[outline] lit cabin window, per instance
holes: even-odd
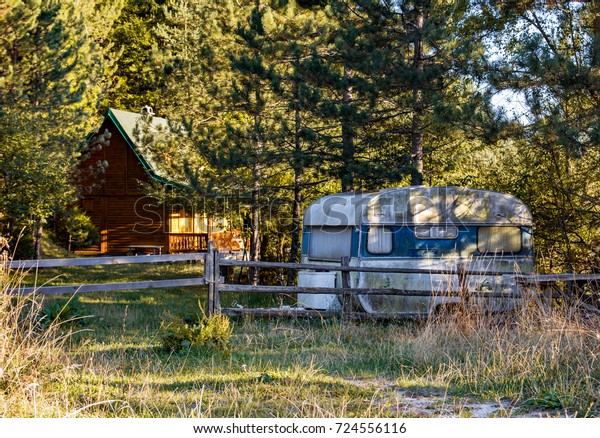
[[[382,254],[390,254],[393,249],[393,234],[392,230],[388,227],[383,227],[380,226],[376,227],[370,227],[368,232],[367,239],[367,251],[371,254],[379,255]]]
[[[194,229],[196,233],[207,233],[208,231],[208,221],[206,216],[198,214],[197,213],[194,217]]]
[[[169,227],[171,233],[191,233],[192,229],[189,217],[184,210],[172,212],[169,218]]]
[[[205,216],[197,213],[195,214],[188,210],[182,209],[173,209],[169,215],[169,232],[177,234],[180,233],[203,233],[207,232],[207,220]]]
[[[521,251],[522,245],[521,229],[518,227],[513,227],[491,226],[489,227],[479,227],[477,239],[478,249],[479,253],[516,253]]]
[[[309,252],[309,258],[320,260],[331,260],[340,261],[341,257],[349,257],[351,254],[352,227],[311,227],[310,231]]]

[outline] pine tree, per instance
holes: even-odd
[[[277,64],[265,79],[269,79],[271,88],[283,105],[279,114],[280,118],[274,140],[277,160],[283,166],[291,171],[290,191],[292,191],[289,226],[289,263],[296,263],[300,261],[301,223],[305,189],[315,185],[319,179],[319,168],[323,167],[323,154],[324,150],[316,132],[319,126],[312,115],[318,102],[318,91],[310,85],[302,63],[311,57],[313,46],[316,42],[321,29],[327,26],[327,18],[322,12],[308,7],[304,8],[295,2],[291,1],[284,6],[275,9],[276,15],[276,23],[270,34],[270,51]],[[295,271],[289,271],[288,276],[288,284],[295,282]]]
[[[261,247],[261,214],[262,188],[266,177],[265,173],[273,157],[269,147],[270,102],[267,95],[266,78],[269,74],[269,67],[264,60],[266,33],[264,25],[264,16],[265,12],[260,0],[256,0],[246,25],[240,25],[237,30],[241,49],[231,57],[231,66],[235,74],[231,92],[231,100],[234,109],[239,115],[238,123],[228,125],[228,136],[221,151],[223,157],[231,162],[238,162],[238,171],[248,172],[248,187],[250,191],[250,259],[255,261],[260,259]],[[250,280],[252,284],[258,284],[258,269],[252,269]]]
[[[268,178],[267,172],[272,161],[271,138],[273,118],[269,113],[268,68],[263,60],[266,37],[263,23],[264,9],[259,2],[233,2],[224,0],[219,2],[199,2],[175,1],[168,3],[166,11],[167,24],[160,27],[158,34],[166,49],[163,55],[169,71],[167,82],[170,92],[169,109],[173,116],[183,121],[189,139],[208,166],[199,168],[187,164],[188,177],[193,186],[207,196],[231,200],[241,208],[245,204],[250,203],[250,259],[259,260],[261,250],[261,216],[263,184]],[[258,273],[254,271],[252,281],[256,283]],[[230,199],[236,191],[235,199]]]
[[[320,140],[326,143],[329,164],[328,169],[331,175],[338,179],[342,191],[351,191],[359,189],[361,184],[359,180],[369,180],[365,175],[369,171],[358,161],[366,146],[361,140],[361,131],[367,123],[363,110],[364,106],[363,96],[357,88],[358,79],[355,74],[352,59],[354,54],[356,30],[352,12],[341,2],[333,2],[328,22],[319,28],[318,37],[311,43],[312,55],[302,60],[301,67],[304,76],[313,89],[312,94],[319,96],[319,101],[313,108],[314,115],[322,121],[318,132]]]
[[[373,164],[391,183],[402,182],[408,173],[412,185],[424,184],[425,158],[439,148],[449,148],[452,131],[469,121],[477,108],[475,88],[470,83],[469,63],[481,46],[480,40],[475,37],[475,29],[468,26],[469,2],[463,1],[452,2],[425,0],[389,1],[358,0],[354,2],[339,2],[352,12],[353,25],[344,25],[341,37],[355,43],[345,55],[345,64],[352,67],[357,80],[357,86],[367,103],[362,110],[369,129],[364,136],[370,150],[378,151]]]
[[[160,49],[155,30],[164,20],[163,6],[166,0],[115,0],[113,6],[109,3],[97,12],[95,16],[102,22],[95,23],[94,30],[102,26],[108,31],[102,40],[101,46],[106,50],[111,50],[116,69],[110,77],[110,89],[103,104],[103,108],[112,107],[137,112],[143,105],[149,105],[155,108],[159,108],[161,104],[161,93],[164,87],[162,66],[156,62],[154,55]]]
[[[496,89],[514,94],[526,110],[518,112],[508,134],[518,141],[523,151],[535,150],[535,161],[524,164],[527,170],[528,179],[519,183],[520,188],[527,187],[523,197],[530,202],[536,220],[539,252],[551,254],[554,267],[572,272],[590,269],[600,258],[600,253],[597,248],[597,218],[600,211],[600,192],[598,188],[597,155],[600,142],[600,110],[598,42],[600,38],[598,2],[554,2],[541,0],[506,4],[483,2],[482,8],[492,43],[499,48],[499,55],[489,59],[490,66],[488,80]]]
[[[75,199],[76,193],[72,183],[83,134],[91,130],[96,110],[104,71],[102,58],[94,43],[87,33],[85,17],[75,9],[76,2],[47,1],[43,2],[28,1],[10,3],[2,16],[5,32],[3,40],[1,68],[3,72],[0,90],[0,211],[12,241],[17,241],[20,227],[27,226],[33,230],[34,256],[39,258],[43,227],[48,218],[56,211],[64,208]]]
[[[187,155],[179,164],[183,177],[189,179],[191,190],[203,196],[216,195],[216,168],[210,165],[218,159],[214,155],[215,146],[221,143],[226,135],[225,122],[232,118],[229,101],[234,74],[231,68],[230,54],[235,51],[236,43],[235,29],[245,18],[246,9],[240,10],[238,3],[230,0],[204,1],[172,0],[165,3],[163,10],[165,19],[155,30],[158,43],[162,49],[153,55],[154,62],[163,65],[165,89],[160,92],[161,113],[173,122],[173,128],[195,153]],[[218,184],[222,195],[234,188],[221,180]]]

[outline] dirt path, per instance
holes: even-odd
[[[380,392],[381,398],[386,400],[395,414],[405,416],[423,418],[528,418],[551,418],[566,417],[565,413],[549,410],[535,410],[523,409],[519,406],[512,405],[509,401],[502,400],[498,401],[480,401],[473,398],[462,396],[452,396],[446,393],[425,388],[417,389],[408,389],[400,387],[394,382],[381,379],[349,379],[348,381],[356,386],[375,388]],[[391,398],[394,402],[390,403]]]

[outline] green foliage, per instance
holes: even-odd
[[[111,78],[113,82],[102,107],[110,107],[137,112],[144,104],[160,108],[160,96],[162,77],[161,65],[155,61],[153,56],[158,47],[158,42],[154,29],[165,20],[162,7],[164,0],[122,0],[123,5],[118,14],[113,15],[114,24],[107,27],[108,31],[105,47],[112,51],[111,55],[116,68],[115,75]]]
[[[11,2],[0,18],[0,27],[6,30],[1,41],[0,74],[2,78],[0,85],[0,223],[14,244],[21,229],[27,227],[35,242],[34,254],[27,255],[40,257],[40,243],[44,224],[55,212],[63,210],[77,198],[73,178],[79,155],[79,147],[84,141],[85,135],[94,124],[98,101],[103,91],[103,78],[107,65],[95,41],[85,11],[79,7],[80,1],[39,1]]]
[[[597,2],[568,2],[559,6],[545,2],[511,2],[510,8],[502,2],[482,2],[485,18],[478,23],[488,30],[487,41],[498,49],[486,55],[485,77],[495,91],[501,90],[520,104],[508,108],[514,114],[505,114],[503,129],[499,131],[500,141],[489,142],[467,173],[480,176],[471,180],[473,184],[512,193],[522,198],[531,208],[533,212],[539,269],[554,272],[589,272],[597,268],[600,260],[597,243],[599,238],[597,223],[600,206],[598,159],[600,108],[597,91],[599,85],[597,44],[600,39],[600,30],[594,22],[598,9]]]
[[[20,234],[16,238],[12,238],[11,243],[10,256],[16,259],[26,259],[31,258],[34,251],[34,239],[32,233],[26,232],[24,228]]]
[[[74,296],[68,299],[57,299],[51,304],[43,306],[40,315],[39,321],[40,327],[44,330],[51,326],[56,327],[69,327],[81,325],[85,324],[85,317],[88,316],[85,305],[80,301],[79,296]]]
[[[493,1],[452,1],[300,0],[278,1],[232,0],[111,0],[77,1],[3,0],[0,28],[5,29],[0,45],[0,231],[14,242],[24,228],[18,256],[38,255],[42,229],[54,215],[57,219],[76,198],[76,168],[86,151],[82,140],[96,121],[97,110],[108,105],[136,111],[145,103],[154,106],[159,114],[171,120],[178,139],[165,143],[156,155],[179,180],[189,182],[188,195],[196,206],[208,196],[207,209],[216,215],[247,218],[244,233],[251,241],[251,256],[297,261],[302,210],[315,197],[340,190],[375,189],[408,184],[458,184],[506,191],[521,197],[533,209],[537,251],[548,261],[538,264],[546,270],[590,272],[600,264],[598,224],[600,196],[597,152],[600,139],[598,2]],[[86,246],[97,236],[76,212],[63,234],[74,236],[76,245]],[[497,92],[512,93],[525,108],[517,118],[490,105]]]
[[[325,123],[320,130],[329,158],[328,173],[340,179],[343,189],[377,189],[391,185],[416,184],[431,181],[430,175],[437,173],[437,166],[432,165],[438,157],[452,150],[470,134],[475,114],[485,109],[487,102],[474,85],[471,69],[478,51],[483,50],[477,29],[467,26],[468,2],[418,1],[386,2],[359,0],[351,2],[332,1],[329,23],[320,30],[321,36],[313,47],[312,56],[304,59],[303,64],[312,87],[319,90],[320,99],[313,114]]]
[[[54,222],[56,237],[59,243],[69,250],[73,250],[87,247],[98,244],[100,240],[100,233],[90,218],[83,212],[76,209],[72,209],[56,216]]]
[[[233,327],[228,317],[220,314],[215,314],[207,317],[202,311],[201,314],[183,317],[177,317],[168,313],[161,323],[162,339],[163,345],[169,352],[178,352],[201,348],[207,348],[211,351],[215,351],[223,353],[229,351],[231,347],[230,341],[233,333]]]
[[[562,401],[561,403],[560,396],[554,391],[544,394],[540,394],[540,397],[532,398],[525,403],[532,408],[536,408],[553,410],[558,411],[564,408]]]

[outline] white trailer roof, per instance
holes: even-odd
[[[451,223],[457,224],[483,223],[497,225],[532,225],[532,216],[530,210],[520,199],[508,194],[491,191],[458,187],[436,187],[413,186],[383,190],[377,193],[370,192],[362,193],[346,193],[324,196],[310,205],[305,212],[304,226],[357,226],[361,224],[388,224]]]
[[[304,226],[359,226],[364,214],[367,210],[368,202],[378,193],[372,192],[351,192],[328,195],[320,198],[311,204],[305,211],[303,223]]]

